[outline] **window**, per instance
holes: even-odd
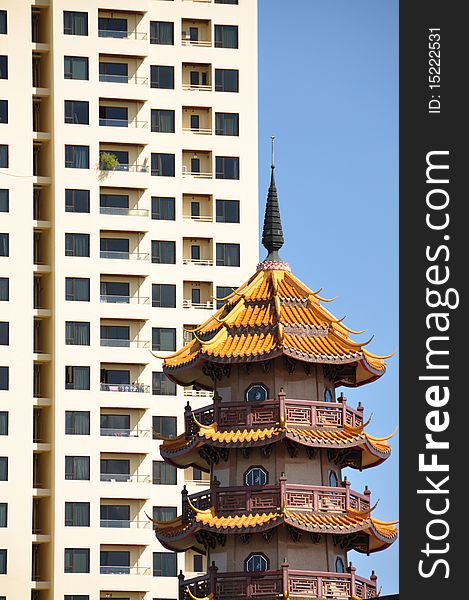
[[[332,391],[328,388],[326,388],[324,392],[324,401],[327,402],[332,402],[334,401],[334,397]]]
[[[225,136],[239,136],[239,113],[215,113],[215,134]]]
[[[0,189],[0,212],[9,212],[9,190],[7,189]]]
[[[0,277],[0,301],[9,301],[9,279],[5,277]]]
[[[65,212],[90,213],[90,190],[74,189],[65,189]]]
[[[335,569],[337,573],[345,573],[345,568],[344,563],[341,557],[337,557],[335,563]]]
[[[252,554],[248,556],[245,562],[245,571],[250,572],[256,572],[265,571],[269,569],[269,562],[267,557],[263,554]]]
[[[66,277],[66,284],[65,299],[68,301],[90,301],[90,280],[87,278],[76,278]]]
[[[9,322],[5,322],[4,321],[0,322],[0,345],[3,345],[8,346],[9,344]]]
[[[0,481],[8,481],[8,457],[0,457]]]
[[[0,390],[1,390],[5,391],[9,389],[9,367],[7,366],[0,366]]]
[[[153,109],[151,111],[151,132],[170,133],[174,133],[175,129],[175,110]]]
[[[174,352],[176,349],[176,328],[158,327],[152,329],[152,351],[167,351]]]
[[[152,219],[157,220],[168,220],[175,221],[175,197],[151,197],[151,215]]]
[[[64,35],[73,35],[88,36],[88,14],[85,12],[64,11]]]
[[[70,124],[82,124],[89,125],[89,101],[64,100],[64,122]]]
[[[214,0],[215,3],[221,4],[234,5],[238,5],[238,0]]]
[[[107,82],[128,83],[129,79],[128,72],[128,63],[111,63],[99,62],[99,80],[103,82]]]
[[[238,27],[233,25],[215,25],[215,48],[225,48],[238,49]]]
[[[174,44],[174,22],[150,21],[150,44],[170,45]]]
[[[65,388],[69,390],[90,390],[90,367],[86,366],[65,366]]]
[[[9,166],[9,149],[8,145],[2,144],[0,144],[0,168],[8,168]]]
[[[5,528],[7,527],[8,519],[8,504],[4,502],[0,503],[0,528]]]
[[[153,552],[153,576],[158,577],[177,577],[177,557],[176,553],[164,552]]]
[[[174,89],[174,66],[166,66],[152,65],[150,70],[151,86],[152,88],[167,89]]]
[[[225,266],[240,267],[240,248],[239,244],[221,243],[216,243],[216,266]]]
[[[101,213],[106,214],[126,214],[129,208],[129,196],[124,194],[100,194],[100,205]]]
[[[330,470],[328,478],[330,487],[338,487],[339,485],[338,477],[335,471]]]
[[[98,33],[99,37],[124,38],[128,38],[128,23],[126,18],[104,17],[98,17]]]
[[[216,156],[216,179],[239,179],[239,157],[230,157]]]
[[[65,235],[65,256],[76,257],[90,257],[90,251],[89,247],[90,243],[90,238],[89,234],[67,233]]]
[[[0,34],[7,34],[7,11],[5,10],[0,10]]]
[[[64,59],[64,79],[89,80],[89,70],[88,59],[87,57],[65,56]]]
[[[68,435],[90,435],[90,413],[87,411],[65,411],[65,433]]]
[[[246,397],[246,401],[263,401],[268,399],[268,389],[264,385],[258,384],[253,384],[247,389],[245,397]]]
[[[268,474],[266,470],[260,466],[252,466],[244,475],[245,486],[255,486],[264,485],[268,484]]]
[[[176,384],[168,379],[163,372],[152,372],[152,395],[176,395]]]
[[[100,289],[101,301],[109,303],[130,303],[130,288],[129,283],[123,282],[108,282],[102,281],[100,284]]]
[[[122,259],[129,260],[129,239],[125,238],[100,238],[100,257],[108,259]]]
[[[8,101],[6,100],[0,100],[0,123],[7,124],[8,122]]]
[[[153,461],[153,476],[152,483],[156,485],[177,485],[177,470],[174,466],[167,463],[163,461]]]
[[[101,170],[109,170],[109,166],[101,160],[101,156],[109,154],[117,160],[117,164],[114,170],[125,171],[129,171],[129,152],[127,151],[111,150],[113,151],[100,151],[100,164],[99,166]]]
[[[65,145],[65,168],[89,169],[89,146]]]
[[[65,527],[90,527],[90,502],[65,502]]]
[[[100,416],[100,436],[109,436],[130,437],[131,432],[130,425],[130,415],[120,414],[105,414]]]
[[[114,326],[101,325],[100,330],[100,338],[101,346],[107,346],[130,347],[130,326],[122,326],[112,325]]]
[[[99,106],[99,125],[101,126],[124,127],[128,127],[129,123],[128,112],[128,108],[121,106]]]
[[[111,481],[128,482],[130,479],[130,460],[120,459],[101,459],[100,464],[100,475],[101,481]]]
[[[226,302],[226,298],[233,293],[233,287],[220,286],[216,286],[216,297],[217,309],[218,309],[222,308],[225,304]]]
[[[153,438],[157,438],[161,437],[168,438],[172,438],[176,437],[177,433],[177,418],[170,416],[153,416],[152,418]]]
[[[90,480],[90,460],[89,456],[65,456],[65,480]]]
[[[193,559],[193,571],[196,572],[202,572],[204,571],[203,562],[203,555],[199,554],[194,554]]]
[[[130,551],[100,551],[100,574],[130,574]]]
[[[130,371],[123,369],[101,369],[101,382],[106,383],[112,385],[126,385],[130,384]]]
[[[90,600],[89,595],[76,594],[72,594],[70,595],[68,594],[64,596],[64,600]]]
[[[153,506],[153,519],[156,521],[169,521],[177,518],[177,507],[171,507]]]
[[[0,257],[8,257],[9,255],[9,234],[7,233],[0,233]]]
[[[0,55],[0,79],[8,79],[8,57],[4,55]]]
[[[167,264],[175,264],[175,241],[165,241],[153,240],[151,248],[151,255],[152,263]]]
[[[215,91],[222,92],[239,92],[239,71],[234,69],[215,69]]]
[[[7,574],[7,550],[5,549],[0,549],[0,574]]]
[[[65,548],[64,553],[64,573],[90,573],[90,550],[87,548]]]
[[[152,307],[176,308],[176,285],[172,284],[152,284]]]
[[[0,435],[8,435],[9,423],[9,415],[8,411],[0,411]]]
[[[216,222],[223,223],[239,223],[240,220],[239,215],[239,200],[222,200],[216,199]]]
[[[175,155],[166,153],[151,153],[151,175],[156,176],[175,177]]]
[[[115,528],[130,528],[130,505],[100,505],[100,526],[108,528],[110,527]]]

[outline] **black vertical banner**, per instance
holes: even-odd
[[[469,132],[468,121],[469,37],[465,15],[468,3],[459,1],[409,0],[400,3],[400,367],[401,498],[400,507],[400,599],[405,600],[417,597],[428,600],[469,596],[467,584],[467,553],[469,494],[467,463],[469,456],[469,423],[467,407],[469,403],[469,322],[467,295],[469,272],[469,229],[467,216],[469,205]]]

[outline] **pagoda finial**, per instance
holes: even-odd
[[[263,226],[262,243],[268,252],[268,255],[264,261],[281,262],[282,260],[278,254],[278,250],[283,246],[284,242],[277,192],[274,173],[275,169],[274,155],[275,143],[275,136],[271,136],[272,143],[271,150],[271,179],[268,194]]]

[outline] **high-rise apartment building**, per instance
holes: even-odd
[[[197,491],[203,473],[191,467],[182,473],[160,459],[158,437],[172,437],[183,428],[183,409],[188,398],[194,409],[208,403],[206,392],[190,388],[180,391],[163,375],[161,356],[176,349],[222,300],[252,272],[258,257],[257,176],[257,1],[247,0],[1,0],[0,5],[0,600],[145,600],[177,598],[177,574],[181,568],[189,578],[206,570],[205,557],[191,551],[180,557],[157,543],[149,518],[173,519],[180,504],[180,487],[185,482],[191,494]]]

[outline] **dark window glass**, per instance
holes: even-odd
[[[100,551],[100,574],[130,574],[130,551]]]
[[[90,480],[90,456],[65,456],[65,480]]]
[[[176,553],[170,552],[153,552],[153,576],[158,577],[177,577],[177,557]]]
[[[201,572],[204,570],[203,567],[203,556],[200,554],[195,554],[193,557],[193,571],[196,572]]]
[[[64,79],[89,80],[89,60],[87,57],[65,56],[64,59]]]
[[[245,486],[251,486],[266,485],[268,482],[268,472],[261,467],[251,467],[245,475]]]
[[[107,345],[102,342],[109,342],[109,345],[113,345],[125,347],[130,347],[130,326],[105,325],[101,325],[100,329],[100,333],[101,345]]]
[[[0,345],[9,345],[9,322],[2,322],[4,321],[0,322]]]
[[[239,113],[216,113],[215,126],[215,131],[216,135],[231,136],[239,136]]]
[[[113,156],[117,160],[117,164],[114,168],[114,170],[123,171],[129,171],[129,151],[124,151],[112,150],[111,152],[107,151],[100,151],[100,170],[110,170],[106,163],[101,162],[101,155],[105,155],[109,154]]]
[[[153,519],[157,521],[169,521],[175,519],[177,516],[177,507],[153,506]]]
[[[232,69],[215,69],[215,91],[222,92],[239,92],[239,71]]]
[[[101,301],[109,303],[130,303],[130,288],[129,283],[123,282],[107,282],[103,281],[100,285],[100,289]]]
[[[64,100],[64,119],[65,123],[72,124],[89,124],[89,101]]]
[[[64,600],[90,600],[90,599],[89,595],[75,594],[68,595],[68,594],[64,596]],[[119,599],[114,599],[117,600]]]
[[[337,573],[345,573],[345,566],[343,561],[341,557],[337,557],[335,563],[335,569]]]
[[[0,277],[0,301],[9,301],[9,279],[5,277]]]
[[[152,219],[157,220],[168,220],[175,221],[175,197],[152,197],[151,202],[151,215]]]
[[[169,395],[176,396],[176,384],[168,379],[163,372],[152,372],[152,395]]]
[[[190,115],[190,126],[191,130],[199,130],[200,126],[200,116],[196,114],[197,115]]]
[[[0,411],[0,435],[8,435],[9,425],[9,415],[8,411]]]
[[[65,145],[65,168],[89,169],[89,146],[69,145]]]
[[[191,245],[191,260],[194,261],[199,261],[200,259],[200,246],[198,245]]]
[[[7,11],[5,10],[0,10],[0,34],[7,34]]]
[[[0,457],[0,481],[8,481],[8,457]]]
[[[151,77],[151,88],[170,89],[174,89],[174,66],[168,66],[152,65],[150,73]]]
[[[216,156],[216,179],[239,179],[239,157],[234,157]]]
[[[0,168],[8,168],[9,166],[9,149],[8,145],[4,144],[0,144]]]
[[[100,464],[100,477],[101,481],[113,481],[128,482],[130,478],[130,461],[121,459],[101,459]]]
[[[176,285],[172,284],[152,284],[152,307],[176,308]]]
[[[65,189],[65,212],[90,213],[90,190],[70,189]]]
[[[110,106],[99,106],[99,126],[128,127],[128,108],[119,106],[120,107]]]
[[[163,461],[153,461],[153,484],[158,485],[177,485],[177,470],[174,466],[167,463]]]
[[[65,411],[65,433],[68,435],[90,435],[90,415],[89,411]]]
[[[128,63],[111,63],[99,62],[99,80],[103,82],[107,82],[128,83],[129,78],[128,75]]]
[[[101,258],[114,259],[129,259],[129,240],[124,238],[100,238],[100,254]]]
[[[65,548],[64,553],[64,573],[90,573],[90,550],[87,548]]]
[[[8,390],[9,388],[9,367],[7,366],[0,366],[0,390]]]
[[[238,49],[238,27],[233,25],[215,25],[215,48],[227,48]]]
[[[158,176],[175,177],[175,155],[166,153],[151,153],[151,176]]]
[[[130,384],[130,371],[123,369],[101,369],[101,382],[112,385],[125,385]]]
[[[176,328],[158,327],[152,329],[152,351],[170,351],[174,352],[176,349]]]
[[[87,278],[72,278],[66,277],[66,286],[65,299],[68,301],[90,301],[90,280]]]
[[[9,212],[9,190],[7,189],[0,189],[0,212]]]
[[[175,241],[162,241],[152,240],[152,262],[162,264],[175,264]]]
[[[130,528],[130,505],[100,505],[100,527],[126,528]]]
[[[64,35],[75,35],[88,36],[88,14],[85,12],[80,12],[64,11]]]
[[[150,21],[150,44],[170,45],[174,45],[174,23],[172,22]]]
[[[129,196],[122,194],[100,194],[100,208],[109,209],[129,209]],[[105,213],[109,211],[101,211]],[[111,214],[111,211],[108,213]]]
[[[239,200],[222,200],[216,199],[216,222],[227,223],[239,223]]]
[[[153,416],[152,420],[153,424],[153,437],[156,438],[162,436],[166,438],[172,438],[176,437],[177,433],[177,418],[169,416]]]
[[[0,123],[8,124],[8,101],[6,100],[0,100]]]
[[[70,527],[90,527],[90,502],[65,502],[65,526]]]
[[[100,436],[111,436],[130,437],[131,432],[130,425],[130,415],[120,414],[106,414],[100,416]]]
[[[170,133],[174,133],[175,129],[175,110],[153,109],[151,111],[151,131],[154,132]]]
[[[90,238],[89,234],[67,233],[65,235],[65,256],[80,257],[90,257]]]
[[[69,390],[90,390],[90,367],[86,366],[65,366],[65,388]]]
[[[0,79],[8,79],[8,57],[4,55],[0,55]]]
[[[218,243],[216,245],[216,266],[223,266],[240,267],[240,244]]]
[[[127,19],[123,18],[118,18],[98,17],[98,33],[99,37],[128,38],[128,26]]]
[[[5,549],[0,549],[0,574],[7,574],[7,550]]]
[[[248,557],[245,563],[245,570],[248,572],[259,572],[268,570],[269,566],[268,559],[262,554],[253,554]]]
[[[8,521],[8,504],[4,502],[0,503],[0,528],[3,528],[7,527]]]
[[[7,233],[0,233],[0,257],[8,257],[9,255],[9,234]]]
[[[238,5],[238,0],[214,0],[215,3],[221,4],[234,5]]]

